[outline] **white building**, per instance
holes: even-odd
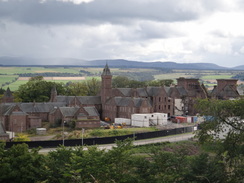
[[[153,113],[149,114],[132,114],[131,117],[131,125],[133,126],[142,127],[146,127],[160,125],[167,125],[167,121],[168,115],[165,113]]]

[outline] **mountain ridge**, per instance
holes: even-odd
[[[26,66],[24,65],[33,66],[53,66],[51,65],[60,66],[97,66],[102,67],[106,64],[109,64],[110,67],[122,67],[131,68],[129,67],[136,68],[154,68],[177,69],[188,69],[205,70],[209,69],[214,70],[221,70],[225,69],[230,70],[244,70],[244,65],[242,65],[230,68],[228,67],[223,67],[216,64],[210,63],[179,63],[171,61],[162,62],[162,61],[147,62],[139,61],[134,61],[122,59],[109,59],[89,60],[91,61],[73,58],[42,58],[20,57],[15,57],[3,56],[1,57],[0,58],[0,65],[3,66]]]

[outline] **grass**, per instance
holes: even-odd
[[[156,131],[158,130],[154,127],[150,127],[148,128],[132,128],[114,129],[105,129],[101,128],[91,129],[86,129],[84,134],[83,135],[84,138],[101,137],[120,136],[124,135],[128,135],[136,133],[149,132]],[[45,135],[55,135],[55,138],[53,139],[59,139],[61,138],[61,134],[63,130],[63,128],[62,127],[50,128],[48,124],[43,126],[46,128],[47,128],[47,134]],[[81,138],[82,134],[81,135],[81,130],[73,130],[67,127],[64,127],[64,131],[69,133],[66,135],[66,139],[74,139]]]
[[[9,87],[11,91],[15,91],[18,90],[19,86],[23,84],[25,84],[29,81],[25,80],[27,81],[22,80],[18,80],[14,82],[9,84],[10,85],[7,85],[1,88],[6,89],[8,88],[6,87]],[[86,81],[84,80],[45,80],[47,81],[59,83],[63,83],[65,84],[69,82]],[[101,78],[99,77],[86,77],[86,80],[91,80],[93,78],[97,78],[95,79],[101,80]],[[1,81],[0,79],[0,83],[1,85]],[[12,80],[13,79],[9,80],[12,81]],[[5,82],[7,81],[6,79]]]
[[[15,91],[18,90],[19,86],[26,83],[28,81],[16,81],[8,85],[3,87],[3,89],[7,89],[7,87],[9,87],[11,91]]]
[[[101,80],[100,76],[102,72],[102,68],[100,67],[97,68],[91,67],[39,67],[0,67],[0,73],[6,75],[0,75],[0,85],[1,85],[7,82],[11,82],[18,76],[13,74],[34,73],[43,73],[48,72],[63,73],[67,73],[76,74],[80,73],[80,70],[84,70],[89,72],[93,74],[93,76],[85,76],[87,80],[94,78]],[[200,78],[204,82],[208,80],[225,79],[229,79],[234,75],[238,73],[238,71],[234,71],[204,70],[172,70],[172,73],[169,73],[154,75],[154,79],[173,79],[176,85],[176,79],[180,77],[191,78]],[[138,72],[143,73],[155,71],[155,69],[137,68],[139,69],[121,68],[110,68],[111,72],[115,74],[119,72],[125,72],[123,73],[134,72]],[[5,90],[8,86],[12,91],[16,91],[21,84],[24,84],[28,81],[17,81],[3,87]],[[67,80],[63,79],[61,80],[51,80],[49,81],[66,83],[71,81],[73,82],[77,80]]]
[[[12,82],[14,79],[15,81],[15,78],[19,76],[15,75],[0,75],[0,86],[1,86],[7,82]]]
[[[189,74],[189,75],[185,73],[168,73],[166,74],[154,75],[154,78],[157,79],[172,79],[176,80],[176,78],[183,77],[187,78],[191,78],[194,76],[192,75]]]
[[[232,74],[228,75],[225,74],[221,75],[210,75],[202,76],[201,79],[206,80],[222,79],[230,79],[233,75]]]

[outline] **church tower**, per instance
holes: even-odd
[[[103,70],[103,72],[101,76],[102,81],[101,84],[101,100],[103,106],[108,98],[109,99],[112,95],[112,76],[110,72],[110,70],[107,64],[106,64]]]
[[[55,97],[57,97],[57,93],[56,86],[53,86],[52,90],[51,91],[50,102],[57,102],[57,98]]]
[[[10,91],[9,87],[8,87],[4,94],[4,96],[2,98],[2,102],[5,103],[13,103],[14,102],[14,98],[11,91]]]

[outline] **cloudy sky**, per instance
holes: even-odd
[[[102,59],[122,59],[142,61],[172,61],[180,63],[203,62],[213,63],[223,66],[231,67],[244,64],[244,1],[240,0],[0,0],[0,56],[43,57],[54,57],[75,58],[87,60]]]

